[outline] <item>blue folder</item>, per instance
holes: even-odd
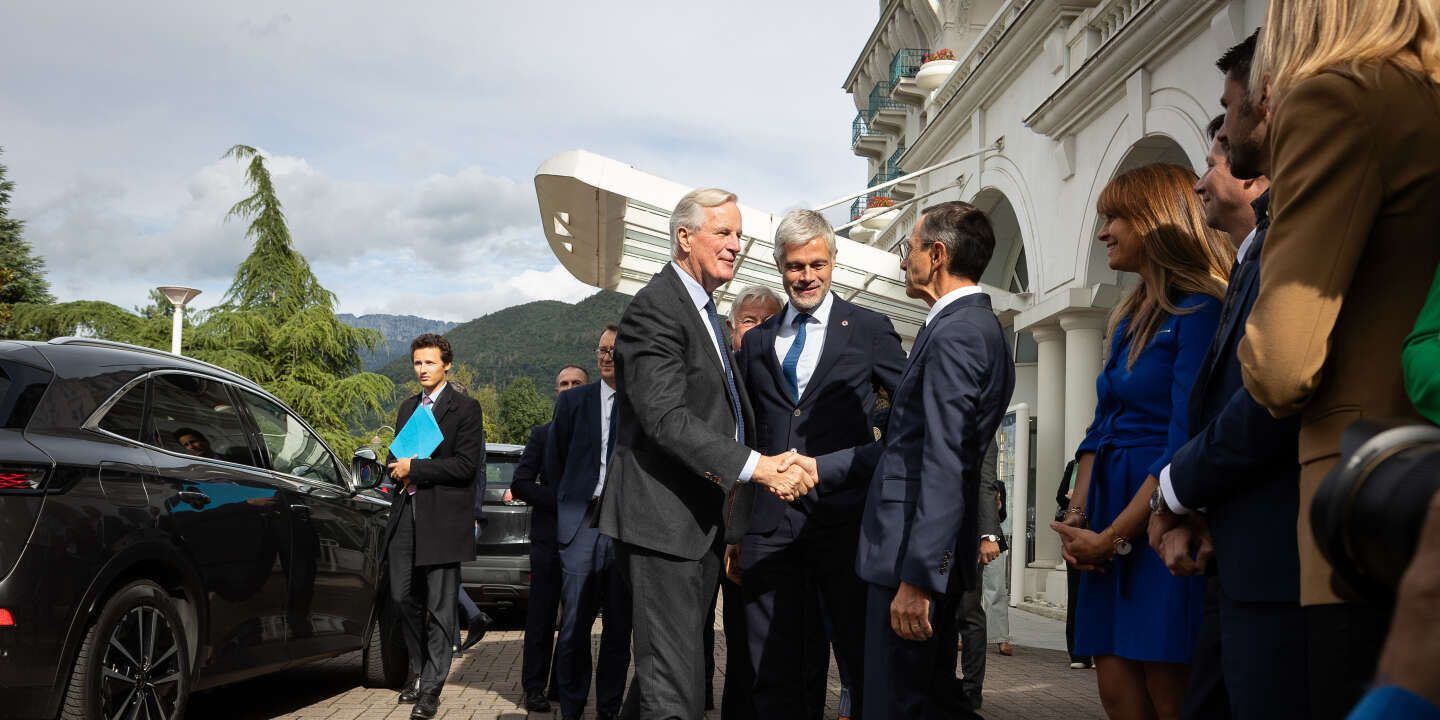
[[[389,448],[390,454],[397,458],[413,458],[428,459],[444,438],[430,408],[421,406],[417,408],[393,440]]]

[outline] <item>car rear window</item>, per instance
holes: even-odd
[[[486,456],[486,489],[506,489],[510,487],[518,460],[515,456],[491,455]]]
[[[44,393],[53,375],[48,371],[18,362],[0,360],[0,426],[9,429],[24,429],[34,414]]]

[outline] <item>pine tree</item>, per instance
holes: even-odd
[[[7,168],[0,163],[0,337],[13,337],[17,333],[10,326],[14,305],[18,303],[52,303],[54,299],[49,290],[49,285],[44,275],[44,259],[33,254],[33,249],[23,238],[23,221],[9,217],[9,206],[15,183],[7,178]],[[0,148],[0,157],[4,149]]]
[[[322,287],[303,256],[294,247],[281,204],[262,154],[252,147],[237,144],[224,155],[246,163],[246,180],[253,193],[233,205],[226,217],[251,221],[245,236],[253,241],[253,250],[239,267],[221,305],[211,310],[193,333],[192,355],[230,368],[256,380],[301,414],[338,452],[347,453],[369,438],[352,437],[350,425],[369,412],[381,412],[395,387],[387,377],[361,371],[360,348],[373,349],[384,341],[379,332],[344,326],[335,315],[335,295]]]

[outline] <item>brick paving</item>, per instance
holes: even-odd
[[[408,719],[410,706],[396,706],[394,691],[363,688],[359,683],[360,655],[352,653],[194,695],[187,716],[199,720],[278,718],[344,720],[383,718]],[[1017,644],[1013,657],[1000,656],[990,647],[982,715],[988,720],[1100,720],[1105,717],[1098,701],[1094,675],[1091,671],[1070,670],[1064,651]],[[502,617],[500,623],[477,645],[454,663],[442,697],[440,718],[452,720],[549,720],[551,714],[528,714],[519,706],[522,633],[515,619]],[[717,674],[715,691],[717,700],[723,687],[724,636],[717,632]],[[836,718],[839,686],[832,663],[827,718]],[[1013,610],[1011,615],[1051,622]],[[718,720],[719,712],[708,713],[705,720]],[[1025,636],[1017,634],[1016,643],[1026,643]],[[584,717],[593,719],[593,705]],[[1034,644],[1055,646],[1049,640]]]

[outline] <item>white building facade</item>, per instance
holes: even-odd
[[[1029,538],[1015,521],[1015,568],[1024,570],[1013,596],[1055,606],[1066,603],[1064,575],[1057,536],[1047,528],[1061,475],[1092,418],[1107,315],[1131,281],[1106,267],[1104,248],[1093,240],[1098,227],[1096,201],[1106,182],[1127,169],[1155,162],[1173,162],[1203,172],[1207,125],[1220,111],[1221,76],[1213,64],[1224,50],[1242,40],[1264,21],[1265,0],[889,0],[844,84],[859,111],[852,124],[852,152],[868,159],[873,184],[989,147],[992,151],[893,187],[895,199],[931,194],[921,205],[959,198],[988,211],[997,230],[997,249],[984,283],[1015,294],[1020,310],[999,315],[1016,337],[1017,387],[1013,403],[1027,405],[1032,418],[1031,469],[1027,506]],[[914,80],[923,52],[952,49],[957,62],[938,88],[926,92]],[[889,248],[907,231],[917,209],[912,205],[899,221],[869,241]]]

